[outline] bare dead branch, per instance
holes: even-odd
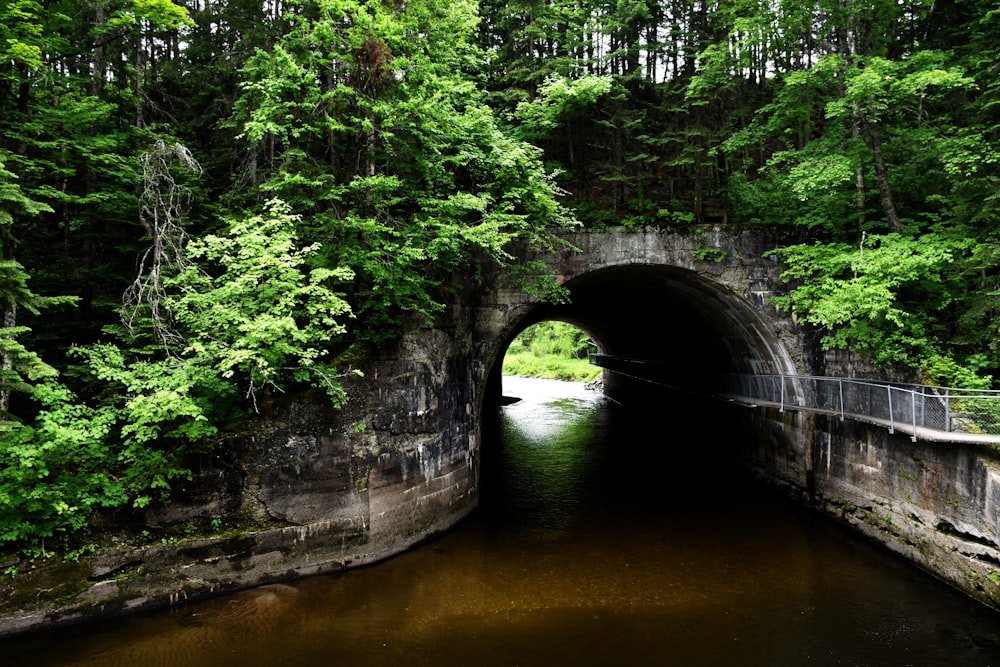
[[[151,244],[139,257],[136,278],[123,294],[122,322],[131,334],[135,336],[135,327],[142,314],[149,315],[154,333],[168,348],[182,338],[175,328],[169,313],[162,307],[166,296],[163,284],[165,273],[179,273],[186,268],[184,249],[188,236],[183,222],[190,209],[192,195],[190,189],[176,180],[177,170],[200,174],[201,167],[187,148],[179,143],[169,145],[159,140],[151,150],[143,154],[141,159],[143,172],[142,187],[140,194],[140,221]]]

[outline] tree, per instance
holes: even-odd
[[[243,92],[235,107],[235,120],[247,145],[246,180],[259,183],[261,191],[280,198],[303,218],[305,238],[322,243],[318,255],[326,266],[349,267],[357,277],[350,299],[358,321],[358,337],[379,339],[396,335],[405,312],[432,314],[439,312],[450,274],[481,254],[503,262],[507,243],[518,236],[542,244],[551,242],[547,228],[570,223],[549,175],[543,170],[537,150],[505,133],[467,73],[481,66],[481,54],[470,40],[477,20],[473,3],[414,2],[398,12],[382,3],[325,0],[299,4],[293,30],[270,51],[260,51],[247,62]]]
[[[29,392],[32,388],[29,382],[57,375],[57,371],[42,360],[38,353],[25,347],[17,338],[30,332],[30,328],[16,325],[19,308],[36,315],[44,307],[74,302],[73,297],[41,297],[28,288],[28,275],[17,261],[13,259],[15,242],[13,231],[17,218],[34,216],[52,210],[46,204],[32,200],[22,192],[13,173],[4,168],[4,162],[0,158],[0,257],[0,308],[3,312],[0,327],[0,423],[8,419],[13,391]]]
[[[287,381],[311,384],[324,389],[336,405],[347,399],[337,380],[338,372],[330,353],[337,340],[347,329],[343,321],[353,315],[344,295],[330,288],[353,279],[353,271],[344,267],[309,267],[309,259],[319,251],[319,244],[298,247],[295,228],[300,221],[282,201],[269,202],[266,214],[232,222],[226,236],[209,235],[191,243],[186,250],[191,262],[177,277],[166,279],[165,288],[173,294],[165,302],[185,340],[180,355],[194,364],[210,366],[221,379],[236,378],[256,407],[259,392],[268,388],[283,390]],[[193,264],[200,259],[207,260],[208,266]]]
[[[309,267],[307,263],[318,247],[298,247],[294,229],[298,220],[280,202],[272,202],[266,215],[232,222],[227,236],[210,235],[187,245],[185,269],[163,281],[163,309],[169,311],[177,334],[152,351],[144,347],[131,349],[103,343],[76,349],[84,364],[78,370],[97,391],[85,399],[51,378],[34,388],[33,396],[41,408],[30,423],[10,423],[0,436],[0,545],[15,545],[29,551],[44,551],[45,540],[63,540],[86,527],[94,512],[102,508],[141,507],[168,499],[172,480],[190,477],[191,457],[211,450],[220,424],[241,414],[239,390],[244,390],[255,407],[262,391],[309,383],[322,389],[337,403],[345,400],[329,345],[345,330],[339,319],[351,316],[347,303],[330,286],[351,279],[350,271]]]
[[[931,233],[916,237],[891,233],[884,235],[865,235],[858,247],[843,244],[825,243],[786,248],[778,252],[783,260],[783,279],[800,284],[788,296],[776,298],[776,304],[796,314],[799,321],[817,325],[823,333],[822,346],[868,354],[877,365],[922,369],[926,380],[952,386],[983,386],[984,380],[976,377],[974,370],[955,363],[947,343],[940,338],[940,327],[946,323],[957,292],[954,277],[954,265],[974,244],[973,240]]]
[[[188,149],[178,143],[168,146],[162,139],[141,157],[143,170],[142,189],[140,196],[140,220],[151,244],[141,255],[137,277],[124,292],[122,320],[132,337],[138,335],[137,320],[143,320],[161,342],[169,347],[176,334],[167,314],[160,309],[166,295],[165,280],[185,268],[188,260],[186,249],[188,237],[185,220],[191,205],[191,189],[184,184],[183,177],[189,174],[200,174],[201,168]]]

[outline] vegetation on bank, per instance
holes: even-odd
[[[1000,374],[1000,82],[1000,0],[766,3],[731,0],[716,3],[482,0],[384,2],[380,0],[13,0],[0,5],[0,550],[36,552],[76,541],[98,512],[167,502],[174,481],[189,476],[191,460],[217,446],[221,426],[253,411],[269,393],[318,386],[337,404],[349,360],[395,337],[415,313],[433,318],[447,303],[456,270],[474,280],[478,260],[510,261],[504,247],[517,238],[547,248],[560,228],[742,223],[803,226],[814,240],[778,252],[793,290],[775,303],[794,312],[825,347],[854,349],[882,365],[903,367],[938,385],[987,386]]]
[[[588,363],[588,353],[596,351],[587,334],[574,326],[567,323],[556,321],[547,321],[529,327],[512,342],[505,355],[502,368],[503,374],[581,382],[590,382],[600,375],[601,369]]]

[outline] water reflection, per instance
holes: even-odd
[[[508,381],[505,391],[525,398],[506,408],[502,439],[484,453],[483,512],[431,545],[368,569],[252,590],[171,611],[0,644],[3,667],[64,665],[212,667],[364,665],[1000,665],[1000,617],[902,562],[738,477],[718,474],[727,443],[677,434],[669,428],[689,420],[711,425],[711,415],[696,415],[696,405],[650,426],[581,387]]]
[[[505,379],[505,394],[522,400],[505,408],[506,418],[501,423],[501,443],[485,445],[503,447],[500,455],[487,458],[491,466],[502,467],[502,474],[490,474],[495,483],[486,502],[486,508],[499,507],[493,514],[495,522],[507,518],[505,529],[515,534],[519,532],[540,539],[553,539],[564,534],[579,520],[588,492],[597,486],[601,448],[586,446],[601,437],[605,430],[607,412],[596,408],[606,400],[601,395],[584,389],[581,384],[510,377]]]

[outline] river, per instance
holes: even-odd
[[[578,384],[505,378],[505,394],[523,398],[503,409],[499,438],[484,444],[481,510],[453,531],[417,549],[370,568],[258,588],[165,611],[0,642],[1,666],[199,667],[425,665],[742,665],[1000,665],[1000,615],[820,516],[799,507],[727,467],[725,429],[713,430],[712,415],[685,406],[680,414],[666,408],[651,425]],[[701,424],[692,434],[673,431],[685,424]]]

